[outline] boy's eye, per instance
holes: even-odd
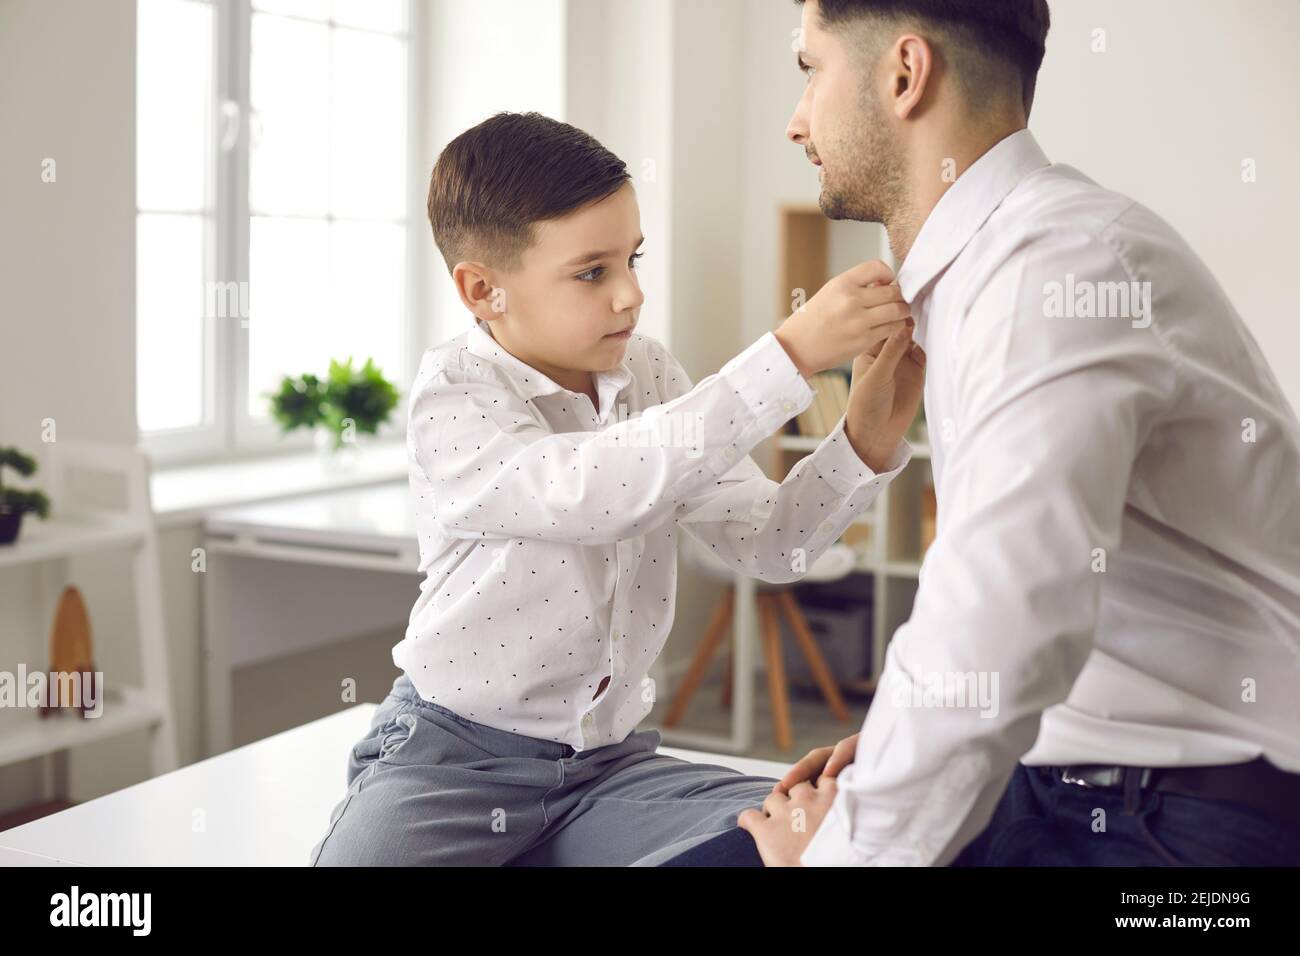
[[[597,282],[605,270],[603,266],[598,266],[574,276],[577,280],[585,282]],[[644,253],[639,252],[633,254],[629,259],[629,266],[635,270],[635,261],[643,256]]]

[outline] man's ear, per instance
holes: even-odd
[[[891,50],[888,62],[890,67],[888,93],[894,113],[899,120],[910,118],[922,106],[931,81],[935,64],[932,48],[926,38],[910,33],[905,33],[898,38]]]
[[[465,307],[478,318],[488,321],[499,316],[499,308],[493,308],[496,303],[504,301],[504,292],[495,287],[492,270],[479,261],[463,261],[457,263],[452,269],[452,279],[461,300]]]

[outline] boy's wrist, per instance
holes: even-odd
[[[878,475],[890,470],[889,465],[898,446],[898,440],[886,444],[879,435],[863,434],[861,427],[855,422],[853,415],[847,415],[845,421],[844,432],[855,452],[867,467]]]
[[[789,334],[782,326],[773,331],[773,335],[781,345],[801,376],[807,380],[817,371],[808,367],[803,360],[796,345],[791,342]]]

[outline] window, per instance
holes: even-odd
[[[415,140],[408,0],[138,0],[137,312],[138,419],[144,441],[161,460],[229,456],[306,444],[309,436],[281,437],[268,417],[266,396],[284,374],[325,373],[331,358],[373,359],[402,388],[414,372],[412,232],[422,201],[408,146]]]

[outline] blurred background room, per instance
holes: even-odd
[[[633,176],[645,235],[640,331],[661,340],[698,382],[789,314],[796,295],[861,260],[890,257],[881,227],[822,217],[814,168],[784,133],[805,82],[793,55],[800,7],[781,0],[0,0],[0,482],[26,510],[13,543],[0,546],[0,671],[49,670],[56,661],[93,663],[108,687],[102,719],[0,708],[0,831],[385,696],[396,674],[390,650],[401,639],[419,582],[406,497],[405,404],[421,352],[470,326],[432,241],[424,203],[430,167],[449,139],[498,110],[536,110],[584,128],[626,161]],[[1300,85],[1300,5],[1288,0],[1057,0],[1030,126],[1049,156],[1147,204],[1188,238],[1240,310],[1294,405],[1300,405],[1300,334],[1293,283],[1300,117],[1289,98]],[[915,460],[802,584],[758,587],[681,546],[677,620],[656,671],[657,705],[646,725],[660,727],[667,745],[787,762],[858,730],[893,630],[907,619],[936,517],[924,420],[915,423]],[[814,406],[751,454],[778,481],[842,413],[846,378],[823,374]]]

